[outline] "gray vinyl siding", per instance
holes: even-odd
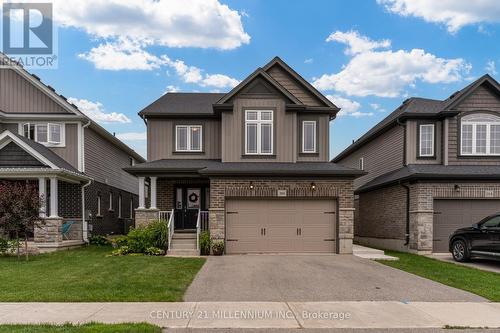
[[[279,66],[275,65],[267,70],[267,73],[272,77],[292,94],[303,103],[310,106],[318,106],[323,105],[316,97]]]
[[[280,98],[259,99],[245,98],[235,98],[233,111],[225,112],[222,115],[222,126],[223,130],[222,141],[222,162],[296,162],[297,158],[297,139],[296,113],[286,113],[285,108],[285,100]],[[259,157],[255,158],[244,156],[244,109],[267,110],[265,109],[274,110],[274,134],[273,141],[274,147],[274,157]]]
[[[4,124],[0,124],[0,126],[3,126],[2,132],[4,130],[8,130],[13,133],[18,133],[18,123],[2,123]]]
[[[164,159],[221,159],[221,120],[209,120],[205,119],[195,120],[177,119],[179,120],[165,119],[148,119],[147,128],[147,136],[148,148],[147,157],[148,161]],[[202,125],[202,133],[203,137],[202,141],[203,153],[175,153],[175,125]]]
[[[102,183],[136,194],[138,193],[138,183],[137,178],[124,171],[123,168],[130,166],[129,155],[121,150],[90,128],[86,128],[84,133],[85,149],[85,173],[91,177],[96,181]]]
[[[78,124],[65,124],[65,147],[48,147],[53,151],[77,169],[78,169]]]
[[[442,154],[443,148],[442,141],[442,122],[438,121],[434,122],[435,128],[435,158],[427,158],[423,159],[418,157],[419,137],[418,138],[419,133],[418,128],[421,122],[413,120],[408,120],[406,124],[406,131],[407,129],[406,138],[406,144],[407,164],[442,164]],[[423,122],[427,124],[432,122]]]
[[[66,114],[69,112],[56,102],[41,90],[11,69],[4,69],[0,69],[0,110],[7,113],[57,113]]]
[[[500,98],[488,88],[481,86],[456,107],[457,110],[463,112],[462,114],[451,119],[450,117],[448,131],[448,157],[449,165],[500,165],[500,157],[488,157],[484,158],[478,157],[459,157],[460,144],[459,139],[460,117],[465,113],[473,111],[491,111],[500,113]]]
[[[21,168],[42,167],[46,167],[46,166],[28,153],[22,148],[13,142],[11,142],[1,149],[0,150],[0,168],[4,167],[13,168]]]
[[[400,126],[395,126],[383,134],[375,138],[337,163],[352,168],[358,169],[359,165],[359,158],[364,157],[364,169],[368,174],[359,178],[354,181],[354,187],[355,189],[383,174],[393,171],[402,167],[404,162],[403,158],[404,152],[403,146],[404,136],[404,129]]]
[[[329,161],[329,124],[330,122],[329,115],[314,115],[298,114],[297,119],[297,161],[305,162],[306,161],[312,161],[316,162],[318,161],[325,162]],[[318,154],[302,154],[302,136],[301,129],[303,120],[312,120],[317,121],[316,150]]]

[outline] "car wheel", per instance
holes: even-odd
[[[463,240],[457,240],[453,242],[452,247],[452,254],[455,261],[460,262],[464,262],[469,260],[470,258],[468,250],[466,244]]]

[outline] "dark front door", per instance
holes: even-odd
[[[201,202],[202,189],[198,187],[177,187],[176,190],[176,197],[175,222],[175,230],[190,229],[196,229],[196,224],[198,212],[200,208]]]

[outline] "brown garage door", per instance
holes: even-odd
[[[226,201],[226,253],[261,253],[324,252],[335,252],[335,242],[336,200],[279,199],[234,199]]]
[[[500,200],[434,200],[434,207],[433,242],[433,252],[448,252],[448,241],[449,237],[457,228],[468,227],[487,216],[500,211]]]

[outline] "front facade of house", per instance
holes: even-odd
[[[168,216],[175,236],[207,229],[212,239],[225,241],[225,253],[314,252],[347,253],[352,252],[353,204],[353,181],[361,172],[329,163],[329,124],[339,109],[322,95],[279,58],[275,58],[262,68],[259,68],[230,92],[221,94],[209,93],[167,93],[139,113],[147,124],[148,146],[148,162],[125,169],[139,178],[139,208],[136,212],[136,224],[140,225],[162,216]]]
[[[419,98],[409,98],[397,109],[339,155],[332,161],[345,166],[361,168],[368,174],[355,180],[356,199],[355,240],[362,244],[398,250],[422,253],[437,252],[448,252],[448,237],[457,228],[469,226],[492,214],[500,211],[500,85],[491,77],[486,75],[442,101]]]
[[[95,234],[123,233],[133,223],[134,211],[138,204],[137,179],[121,169],[136,162],[141,163],[144,159],[77,109],[51,87],[43,84],[39,78],[29,73],[21,67],[1,67],[0,72],[0,181],[29,182],[36,186],[45,204],[39,215],[45,219],[45,227],[35,229],[31,237],[38,248],[49,250],[80,244],[88,238],[88,230]],[[64,236],[62,231],[67,228],[68,232]]]

